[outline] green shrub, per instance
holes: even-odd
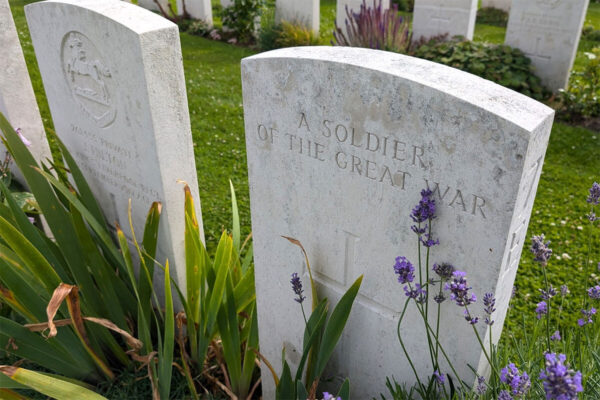
[[[495,45],[468,41],[455,38],[450,41],[444,42],[436,40],[431,40],[412,51],[414,56],[437,62],[474,74],[531,97],[540,100],[549,97],[550,93],[541,83],[540,79],[533,72],[530,59],[520,50],[504,45]]]
[[[392,0],[392,2],[390,3],[397,5],[399,11],[412,12],[413,12],[414,8],[414,0]]]
[[[346,6],[346,32],[336,25],[333,44],[339,46],[347,46],[368,48],[403,53],[407,53],[410,46],[411,36],[409,26],[409,22],[402,16],[398,14],[398,7],[395,3],[390,9],[383,10],[382,4],[381,0],[377,1],[373,0],[373,6],[367,6],[366,0],[363,0],[358,13],[354,13]]]
[[[490,7],[486,7],[478,10],[477,15],[477,23],[485,24],[490,25],[502,27],[506,27],[508,22],[508,14],[506,11]]]
[[[568,89],[560,91],[561,109],[561,117],[568,119],[575,119],[600,117],[600,48],[595,48],[590,52],[585,53],[587,61],[583,69],[572,71]]]
[[[187,20],[187,24],[183,30],[180,23],[180,30],[188,33],[193,35],[202,36],[207,36],[213,28],[208,24],[204,21],[200,20],[195,20],[191,21]]]
[[[238,41],[242,43],[249,43],[255,40],[257,20],[260,18],[265,0],[234,0],[232,5],[223,9],[221,12],[221,17],[223,26],[231,30],[233,34],[237,36]]]
[[[319,37],[312,30],[293,22],[283,21],[279,24],[272,24],[263,28],[259,36],[259,47],[264,51],[279,48],[301,46],[313,46],[319,44]]]
[[[584,40],[595,41],[600,41],[600,30],[594,29],[594,27],[589,25],[583,28],[582,32],[582,36]]]

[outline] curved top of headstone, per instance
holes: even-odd
[[[37,9],[42,9],[48,7],[68,7],[81,8],[97,14],[102,17],[107,18],[121,24],[137,34],[141,34],[170,27],[177,26],[173,23],[157,14],[125,1],[117,0],[105,0],[101,1],[95,0],[47,0],[28,5],[26,6],[28,14]]]
[[[248,64],[257,60],[300,59],[339,64],[344,68],[351,66],[378,71],[427,87],[490,112],[524,129],[522,134],[528,134],[554,114],[553,109],[531,98],[475,75],[447,66],[426,60],[390,52],[352,47],[343,47],[319,46],[317,47],[299,47],[279,49],[258,54],[244,59],[242,65]]]

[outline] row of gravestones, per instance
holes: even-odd
[[[353,398],[370,398],[385,390],[385,375],[410,384],[415,380],[395,336],[404,293],[394,277],[392,266],[397,255],[418,259],[409,213],[423,187],[432,189],[439,209],[433,233],[441,240],[431,260],[450,263],[467,272],[475,293],[493,292],[497,299],[494,325],[477,324],[480,336],[497,341],[500,337],[542,167],[554,115],[553,110],[525,96],[456,69],[402,55],[365,49],[334,47],[281,49],[242,60],[243,97],[261,351],[280,372],[282,345],[293,367],[299,362],[304,321],[288,285],[293,271],[308,279],[298,250],[280,236],[297,237],[307,250],[320,294],[336,302],[354,279],[364,273],[364,282],[327,374],[332,378],[328,384],[337,385],[342,377],[351,377]],[[199,198],[178,29],[174,24],[153,13],[119,0],[50,0],[26,6],[26,16],[55,128],[79,163],[109,221],[126,221],[128,198],[133,200],[133,227],[141,232],[149,204],[157,199],[163,203],[158,260],[170,259],[179,285],[185,285],[183,192],[179,179],[189,182],[195,201]],[[30,83],[25,89],[10,84],[30,81],[6,0],[0,0],[0,42],[11,54],[0,59],[0,69],[10,71],[0,82],[0,100],[11,121],[42,146],[33,148],[39,159],[48,154]],[[485,375],[488,366],[459,307],[447,302],[442,304],[443,344],[462,377],[475,377],[469,366]],[[431,374],[423,349],[427,346],[417,310],[410,307],[400,332],[420,374]],[[263,392],[265,400],[274,398],[274,386],[263,367]],[[470,311],[481,314],[479,301]],[[35,126],[25,125],[29,119],[38,121]]]

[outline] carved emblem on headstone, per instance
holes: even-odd
[[[79,32],[71,31],[64,36],[62,43],[61,56],[63,63],[63,70],[70,90],[75,100],[90,117],[102,128],[109,126],[114,120],[116,116],[116,108],[110,94],[110,87],[112,75],[108,66],[103,62],[103,58],[95,46],[86,36]]]

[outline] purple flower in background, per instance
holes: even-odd
[[[508,391],[504,390],[503,390],[499,393],[498,400],[513,400],[513,398]]]
[[[592,204],[593,205],[598,205],[600,201],[600,185],[596,182],[594,182],[592,186],[589,190],[589,195],[587,199],[587,202]]]
[[[426,300],[427,291],[425,289],[424,290],[420,284],[416,283],[415,285],[415,289],[413,289],[408,286],[404,286],[404,289],[406,296],[412,299],[415,299],[417,303],[423,304]]]
[[[420,237],[420,240],[422,244],[426,247],[432,247],[436,245],[439,245],[439,240],[435,239],[435,240],[431,238],[431,235],[427,233],[424,234],[424,235]]]
[[[593,315],[595,315],[597,311],[593,306],[589,311],[584,309],[581,310],[581,314],[582,313],[584,318],[580,319],[578,319],[578,325],[581,327],[586,326],[584,325],[593,323],[593,318],[592,320]]]
[[[434,263],[433,267],[433,271],[440,277],[442,281],[449,281],[452,277],[455,271],[456,270],[454,266],[448,263],[444,263],[440,264]]]
[[[293,273],[292,276],[290,283],[291,283],[293,291],[298,297],[294,299],[297,302],[301,304],[305,299],[306,297],[302,295],[303,291],[302,283],[297,273]]]
[[[544,242],[544,234],[541,235],[532,237],[532,245],[530,251],[535,255],[534,260],[541,263],[545,265],[549,259],[553,251],[548,247],[551,241]]]
[[[495,301],[496,301],[494,296],[493,293],[486,293],[483,298],[483,302],[485,307],[483,311],[487,314],[484,321],[487,325],[492,326],[494,322],[491,318],[492,313],[496,311],[495,306]]]
[[[543,289],[539,289],[540,293],[540,296],[542,300],[549,300],[553,297],[556,296],[557,292],[555,288],[550,285],[549,289],[547,291]]]
[[[560,331],[556,330],[550,338],[550,340],[555,341],[560,341],[561,339]]]
[[[398,277],[398,282],[402,284],[413,282],[414,278],[414,266],[404,257],[397,257],[395,261],[394,270]]]
[[[440,304],[446,300],[446,298],[443,293],[440,293],[434,296],[434,301],[438,304]]]
[[[467,281],[465,277],[466,273],[462,271],[454,271],[452,278],[452,282],[446,283],[445,288],[451,292],[450,299],[460,306],[466,306],[476,302],[476,298],[475,294],[469,293],[469,290],[473,288],[468,286]]]
[[[588,219],[590,222],[594,222],[599,219],[594,212],[590,212],[590,213],[586,215]]]
[[[513,285],[511,293],[511,299],[514,299],[516,297],[518,290],[517,286]]]
[[[423,189],[421,192],[421,199],[418,204],[412,211],[410,215],[413,221],[417,223],[421,223],[435,218],[435,212],[436,210],[435,201],[432,197],[433,193],[430,189]]]
[[[600,299],[600,285],[598,285],[588,289],[588,291],[587,291],[590,298],[596,300]]]
[[[567,285],[562,285],[560,289],[561,295],[563,297],[570,293],[570,292]]]
[[[341,400],[341,397],[337,397],[337,398],[333,395],[327,392],[323,392],[323,400]]]
[[[540,301],[542,302],[537,303],[536,309],[535,311],[537,315],[537,319],[541,319],[542,315],[548,314],[547,313],[547,303],[544,301]]]
[[[502,369],[501,372],[500,380],[504,383],[510,386],[511,390],[511,394],[516,398],[522,397],[526,394],[529,389],[531,385],[531,381],[527,373],[520,374],[514,363],[510,363],[510,364]]]
[[[478,383],[476,389],[476,390],[479,395],[484,395],[487,390],[486,380],[485,377],[481,376],[478,376],[477,381],[478,379]]]
[[[17,128],[16,131],[16,132],[18,136],[25,145],[26,147],[30,147],[32,144],[32,142],[25,137],[22,133],[22,132],[21,128]]]
[[[547,400],[553,399],[560,400],[573,400],[578,398],[578,393],[583,391],[581,372],[569,369],[569,364],[565,363],[566,357],[564,354],[547,353],[545,356],[545,369],[541,371],[539,379],[543,381],[543,385]]]
[[[440,373],[437,369],[435,372],[434,370],[433,376],[435,380],[438,385],[443,386],[445,382],[445,374]]]
[[[474,325],[478,323],[479,319],[478,317],[472,317],[468,311],[466,310],[465,309],[464,314],[465,320],[471,324],[472,325]]]

